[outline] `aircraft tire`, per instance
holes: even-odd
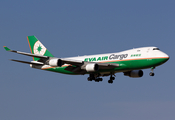
[[[151,71],[149,75],[151,76],[153,76],[156,75],[152,72]]]
[[[112,84],[113,82],[113,80],[107,80],[109,81],[107,82]]]
[[[110,77],[110,80],[115,80],[115,77]]]
[[[92,81],[92,78],[90,77],[87,78],[88,81]]]
[[[103,79],[101,78],[99,78],[99,81],[103,81]]]

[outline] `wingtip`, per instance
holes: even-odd
[[[11,51],[11,49],[7,48],[9,47],[3,46],[6,51]]]

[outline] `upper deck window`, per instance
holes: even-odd
[[[153,50],[161,50],[158,48],[153,48]]]

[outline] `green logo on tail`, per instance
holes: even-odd
[[[43,44],[39,41],[37,41],[34,45],[33,51],[34,49],[34,54],[43,55],[45,54],[46,50],[46,49]]]

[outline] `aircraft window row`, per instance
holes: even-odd
[[[161,50],[158,48],[153,48],[153,50]]]

